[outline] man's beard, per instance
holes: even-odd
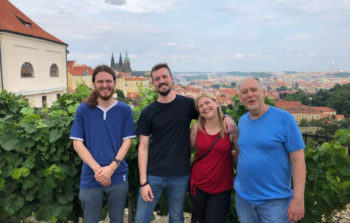
[[[101,91],[96,90],[96,94],[98,95],[98,98],[103,99],[101,100],[107,101],[111,98],[113,97],[113,90],[111,94],[107,95],[103,95],[99,92]]]
[[[158,93],[163,96],[166,96],[170,93],[171,89],[170,87],[167,91],[163,92],[158,90]]]
[[[159,87],[159,89],[164,85],[168,86],[169,88],[168,90],[163,92],[159,90],[157,90],[159,94],[163,96],[167,96],[170,92],[172,88],[173,87],[169,87],[169,85],[167,84],[161,84]]]

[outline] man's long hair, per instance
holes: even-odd
[[[110,67],[106,65],[100,65],[96,67],[95,68],[92,75],[92,82],[95,83],[96,76],[99,72],[103,72],[103,71],[108,73],[112,75],[114,81],[116,81],[116,75],[113,69]],[[89,107],[92,108],[96,107],[98,103],[97,98],[98,100],[98,95],[96,91],[96,89],[94,89],[90,94],[87,99],[86,101]]]

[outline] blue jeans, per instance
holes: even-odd
[[[236,193],[235,197],[236,205],[236,209],[239,219],[241,223],[292,223],[288,219],[287,213],[289,205],[291,198],[271,200],[259,205],[254,205],[248,202],[242,198]]]
[[[152,202],[147,202],[142,199],[140,190],[139,193],[136,214],[135,223],[148,223],[151,221],[154,209],[165,187],[168,191],[169,220],[170,223],[183,223],[184,221],[183,210],[186,197],[188,183],[189,179],[189,175],[178,177],[166,177],[152,176],[148,175],[147,179],[151,187],[154,198]]]
[[[108,196],[107,197],[108,205],[108,212],[111,223],[122,223],[124,215],[124,210],[126,203],[128,191],[128,181],[125,181],[119,184],[107,187],[103,187],[87,189],[80,189],[79,197],[83,211],[84,219],[84,223],[99,223],[100,214],[103,204],[104,195]]]

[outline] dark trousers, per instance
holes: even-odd
[[[203,191],[197,188],[197,192],[195,196],[190,196],[194,209],[196,220],[200,223],[224,223],[230,205],[231,195],[231,190],[227,191],[217,194],[210,194]]]

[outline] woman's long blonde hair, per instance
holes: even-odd
[[[205,122],[205,118],[203,118],[200,114],[198,107],[198,102],[202,97],[206,97],[209,98],[215,102],[217,102],[216,98],[212,94],[204,92],[198,94],[195,99],[195,108],[197,111],[199,115],[197,123],[198,123],[198,127],[202,132]],[[220,104],[217,109],[218,116],[220,125],[220,132],[223,137],[224,135],[224,129],[223,120],[224,116],[220,106]]]

